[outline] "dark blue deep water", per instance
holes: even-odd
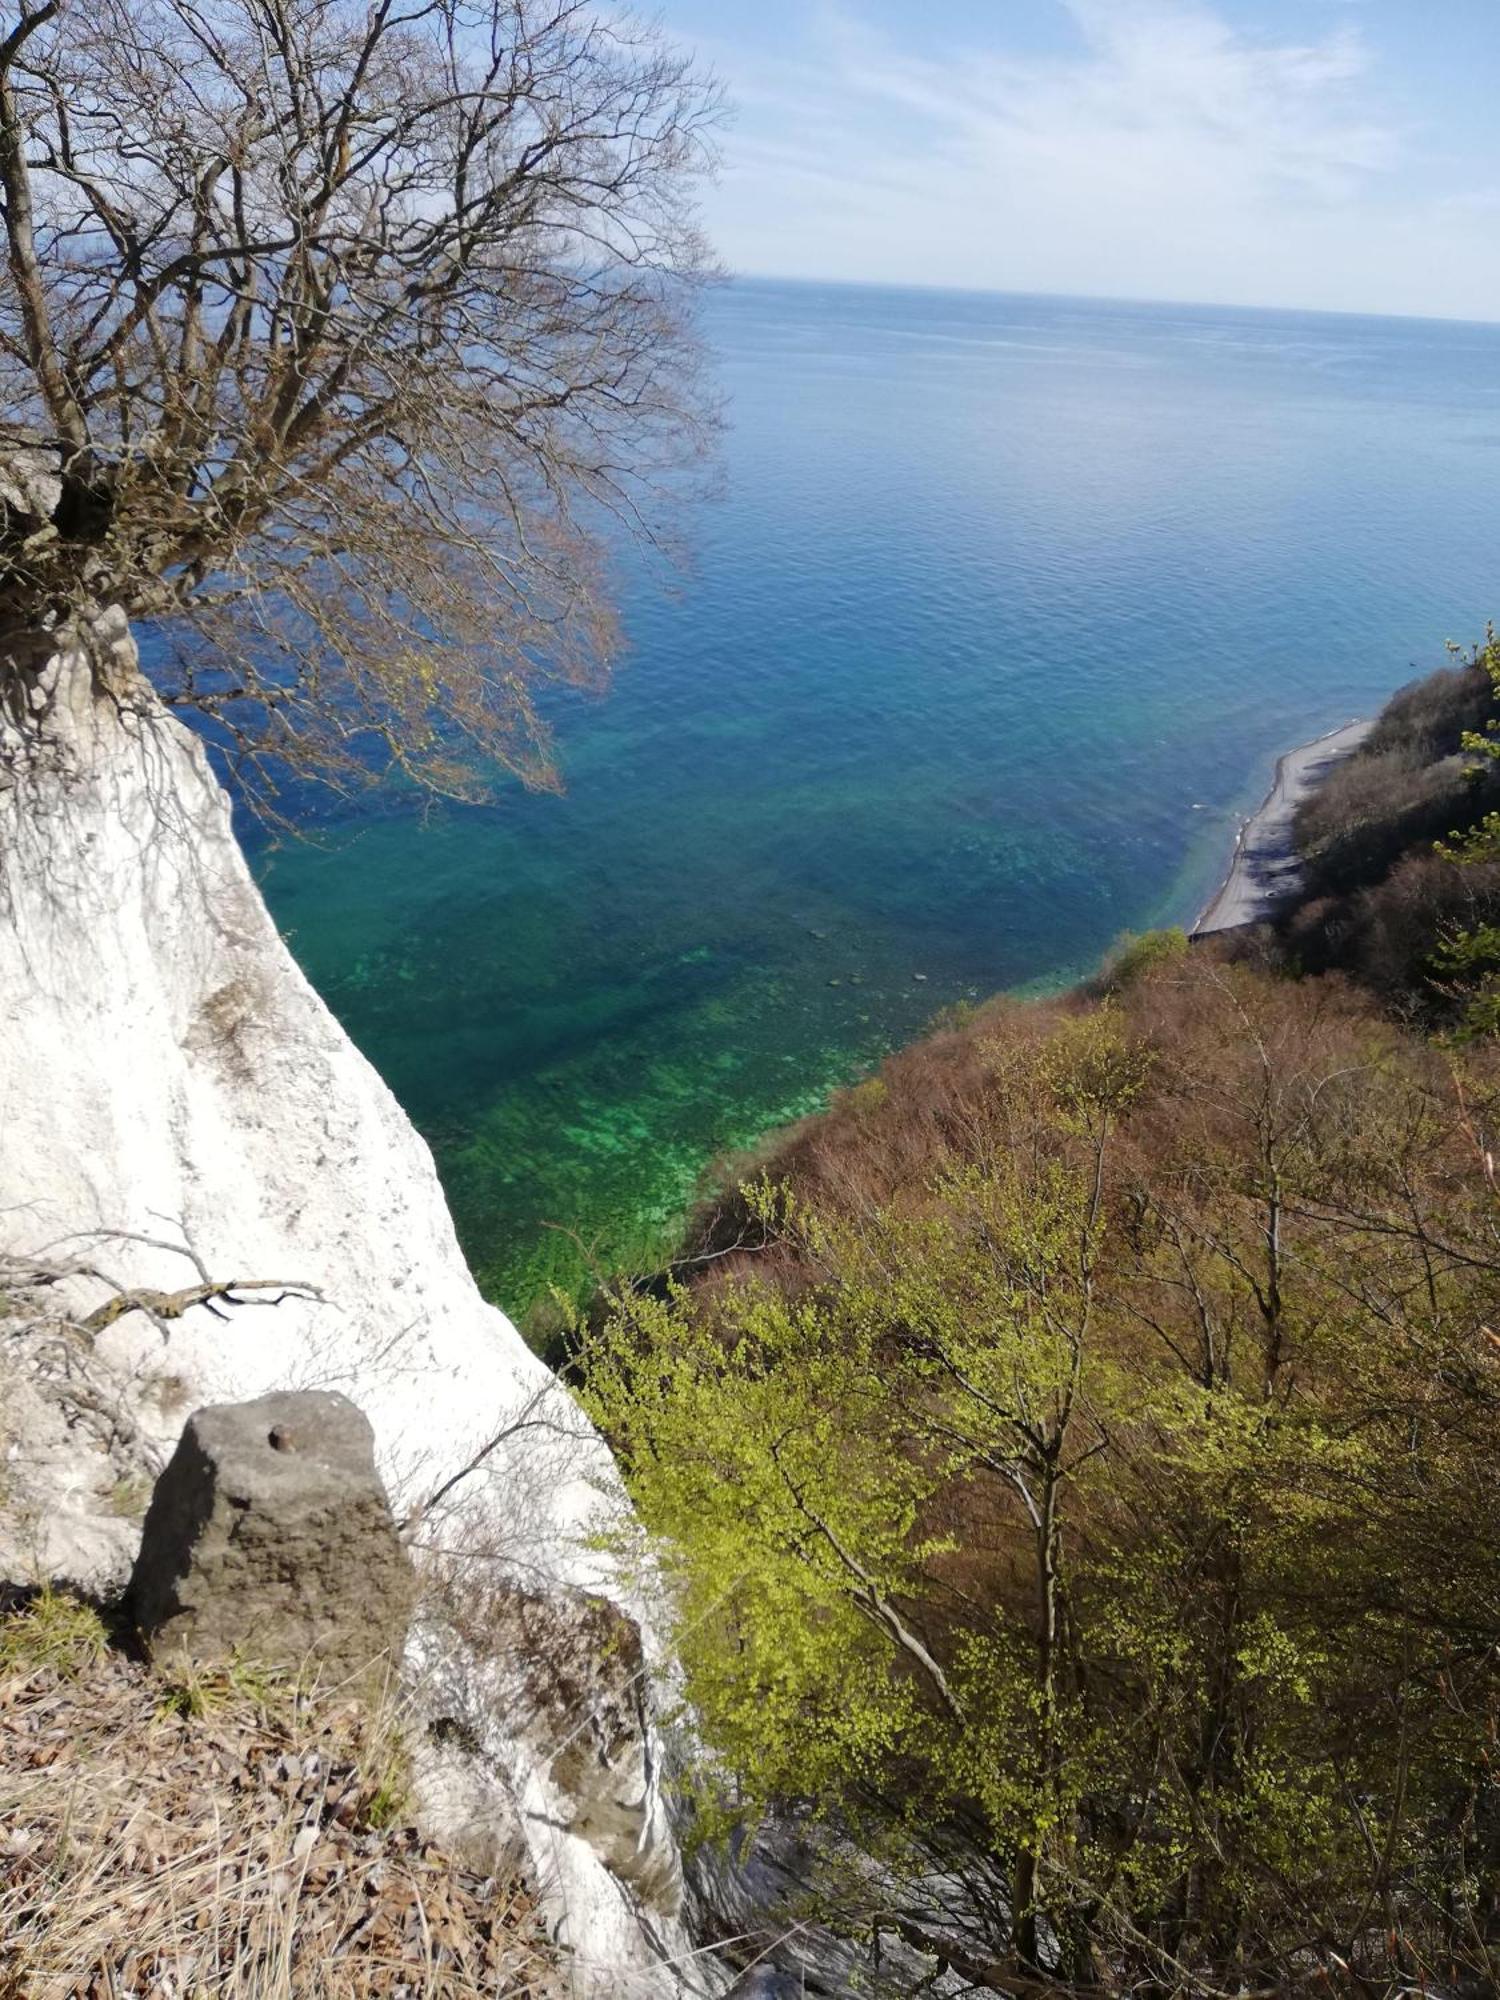
[[[953,1001],[1077,974],[1125,930],[1190,918],[1222,871],[1235,815],[1262,793],[1277,752],[1379,702],[1500,609],[1500,328],[745,282],[713,299],[709,327],[729,408],[724,497],[692,522],[697,566],[676,595],[628,586],[629,655],[608,698],[560,713],[564,798],[509,793],[499,807],[428,820],[387,809],[320,848],[286,847],[262,864],[272,908],[308,971],[433,1143],[469,1254],[489,1291],[518,1313],[580,1268],[570,1229],[608,1266],[654,1255],[710,1159],[804,1110]]]

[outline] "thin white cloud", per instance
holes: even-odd
[[[1207,0],[1060,0],[1073,32],[1068,54],[1018,55],[1001,46],[942,50],[878,29],[849,0],[812,9],[803,42],[770,63],[725,45],[717,62],[742,108],[713,222],[729,263],[753,271],[1010,288],[1500,316],[1500,280],[1489,273],[1492,220],[1484,200],[1462,186],[1411,194],[1421,135],[1382,102],[1362,24],[1344,7],[1323,16],[1326,32],[1276,42],[1237,31]]]

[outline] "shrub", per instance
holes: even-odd
[[[1484,846],[1483,828],[1500,805],[1500,762],[1491,752],[1490,724],[1500,706],[1500,649],[1492,633],[1470,659],[1400,690],[1386,706],[1361,750],[1333,771],[1296,814],[1295,837],[1304,866],[1306,896],[1280,920],[1280,937],[1289,963],[1302,972],[1346,971],[1402,1014],[1431,1023],[1454,1022],[1469,1005],[1464,992],[1476,982],[1478,959],[1463,939],[1494,920],[1500,879]]]
[[[1378,759],[1393,751],[1411,750],[1423,762],[1438,761],[1461,750],[1465,734],[1483,729],[1497,705],[1485,668],[1477,659],[1438,670],[1399,689],[1387,702],[1355,760]]]
[[[1294,830],[1311,894],[1343,893],[1379,880],[1400,854],[1419,841],[1436,840],[1479,810],[1495,790],[1469,747],[1469,739],[1486,728],[1498,705],[1484,661],[1488,654],[1477,652],[1473,659],[1406,685],[1389,699],[1361,748],[1335,768],[1299,809]]]
[[[1151,930],[1139,935],[1126,933],[1115,943],[1096,984],[1102,991],[1122,990],[1156,967],[1184,957],[1190,949],[1189,937],[1182,927]]]

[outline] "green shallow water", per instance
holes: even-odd
[[[1190,917],[1222,871],[1235,815],[1262,793],[1278,751],[1377,703],[1495,609],[1500,332],[1484,328],[758,284],[733,287],[714,303],[711,329],[731,413],[724,501],[702,511],[695,572],[673,597],[632,573],[623,580],[632,652],[607,700],[557,705],[565,797],[507,794],[495,808],[418,818],[390,800],[324,838],[256,856],[272,908],[303,964],[432,1142],[466,1249],[489,1293],[520,1317],[556,1282],[658,1256],[710,1161],[805,1111],[953,1002],[1080,973],[1125,929]]]
[[[732,895],[709,896],[685,915],[668,872],[653,896],[630,857],[617,851],[596,870],[596,895],[585,902],[505,887],[507,834],[472,814],[415,829],[399,820],[369,828],[349,847],[277,858],[275,909],[296,949],[434,1145],[465,1246],[486,1288],[521,1314],[554,1282],[574,1288],[588,1262],[615,1269],[659,1256],[713,1156],[749,1146],[768,1129],[816,1109],[829,1091],[924,1025],[939,1006],[986,990],[967,956],[932,938],[869,928],[845,900],[809,885],[790,911],[778,897],[746,910]],[[955,865],[995,866],[997,857],[979,839],[954,842]],[[613,902],[621,922],[601,920]]]

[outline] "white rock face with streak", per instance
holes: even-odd
[[[429,1153],[390,1094],[304,979],[275,931],[230,830],[228,805],[198,745],[141,684],[124,622],[105,620],[92,646],[39,658],[28,700],[0,718],[0,1253],[35,1272],[28,1300],[64,1300],[76,1319],[128,1286],[172,1293],[200,1282],[284,1280],[290,1293],[158,1319],[125,1312],[83,1353],[14,1309],[0,1324],[6,1347],[0,1417],[6,1448],[0,1577],[63,1577],[101,1588],[124,1579],[139,1531],[121,1512],[121,1482],[158,1468],[194,1406],[290,1388],[342,1389],[368,1415],[397,1516],[413,1513],[511,1423],[523,1423],[417,1527],[418,1548],[461,1548],[460,1562],[542,1595],[609,1588],[579,1534],[615,1474],[604,1448],[504,1316],[481,1299],[462,1260]],[[429,1627],[416,1643],[429,1712],[452,1717],[467,1748],[461,1772],[447,1759],[448,1794],[469,1821],[513,1809],[560,1934],[576,1951],[581,1993],[673,1994],[686,1941],[674,1913],[675,1857],[655,1786],[650,1737],[580,1781],[575,1746],[564,1791],[546,1742],[507,1733],[513,1675],[503,1659],[479,1668],[446,1628]],[[613,1870],[574,1828],[600,1817],[579,1786],[610,1792],[610,1820],[636,1815],[646,1910],[622,1880],[617,1830]],[[98,1274],[48,1283],[48,1273],[81,1265]],[[717,1989],[706,1968],[690,1988]]]

